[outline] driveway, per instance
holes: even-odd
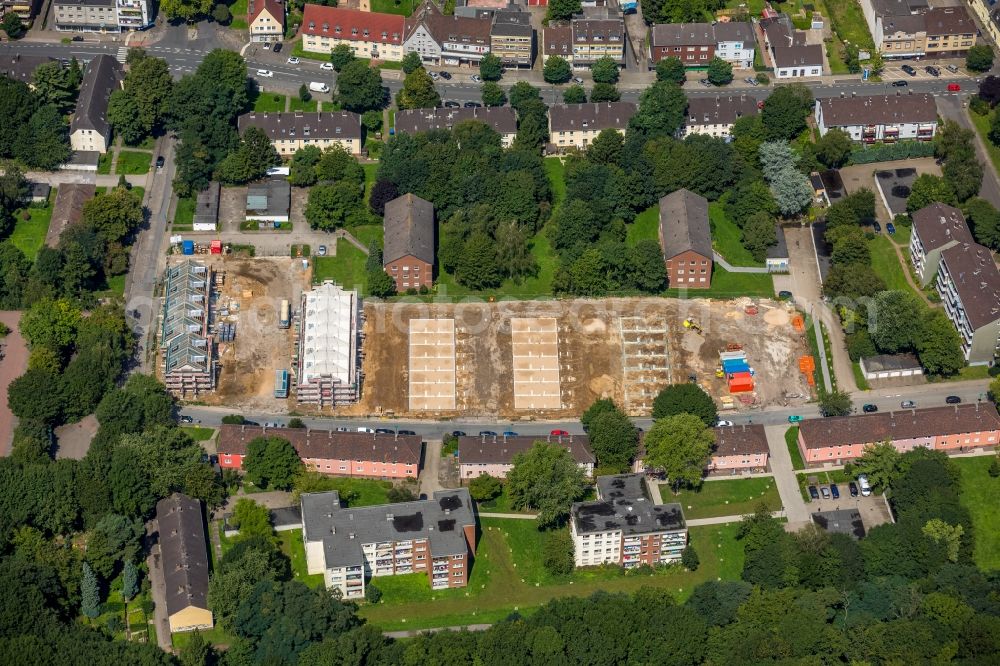
[[[988,156],[985,145],[968,116],[967,109],[962,106],[962,101],[966,98],[950,95],[942,95],[935,98],[939,113],[945,118],[957,121],[963,127],[973,130],[975,147],[979,162],[984,166],[984,175],[979,195],[988,201],[996,207],[1000,208],[1000,181],[991,161]]]
[[[810,521],[810,515],[807,506],[800,493],[796,476],[784,438],[788,425],[765,426],[765,433],[768,441],[770,465],[788,522],[787,529],[791,531],[797,530],[804,524]]]
[[[442,440],[439,438],[432,438],[424,442],[424,459],[423,468],[421,472],[420,480],[419,493],[423,496],[430,498],[434,492],[443,488],[440,478],[441,458]]]
[[[153,546],[147,559],[152,598],[154,605],[154,625],[158,644],[161,649],[169,653],[173,653],[172,641],[166,607],[165,594],[165,583],[163,578],[160,557],[160,546],[158,544]],[[157,522],[154,520],[147,523],[147,538],[151,539],[158,530]]]

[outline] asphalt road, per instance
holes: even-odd
[[[990,160],[986,148],[980,136],[976,132],[969,115],[957,97],[941,96],[936,100],[939,113],[945,118],[956,121],[959,125],[973,131],[976,150],[979,161],[985,168],[979,196],[989,201],[994,207],[1000,207],[1000,185],[995,169],[989,168]]]

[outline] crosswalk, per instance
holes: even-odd
[[[128,47],[123,46],[118,49],[116,56],[116,60],[123,64],[126,62],[128,51]]]

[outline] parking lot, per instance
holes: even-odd
[[[951,80],[957,78],[966,78],[970,76],[961,66],[961,61],[953,62],[926,61],[912,60],[913,61],[886,62],[881,76],[884,81],[905,80],[929,80],[938,79]],[[937,68],[938,76],[926,71],[927,67]],[[911,74],[902,68],[910,67],[915,71]],[[950,64],[956,71],[947,68]]]
[[[840,510],[857,510],[860,514],[866,531],[892,520],[888,506],[883,495],[872,494],[866,497],[859,494],[857,497],[851,497],[847,483],[836,483],[840,493],[840,499],[824,498],[821,492],[820,499],[808,501],[806,506],[810,513]],[[808,475],[808,485],[815,485],[818,491],[831,487],[823,473]]]

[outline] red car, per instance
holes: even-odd
[[[569,435],[568,431],[563,430],[559,429],[555,429],[550,432],[551,437],[552,436],[567,436]]]
[[[961,90],[960,84],[956,83],[949,83],[947,86],[947,90],[951,92],[957,92]]]

